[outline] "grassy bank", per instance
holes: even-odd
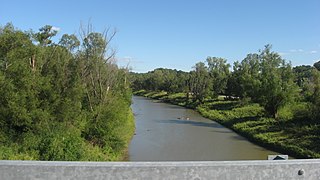
[[[194,104],[191,100],[186,98],[186,94],[182,93],[169,94],[165,92],[147,92],[143,90],[134,93],[134,94],[160,100],[169,103],[178,105],[197,110],[203,116],[213,120],[233,130],[239,134],[245,137],[250,141],[269,149],[298,158],[320,158],[320,142],[319,131],[320,125],[304,119],[302,115],[298,114],[303,114],[303,110],[308,107],[305,103],[296,104],[283,108],[279,113],[279,119],[277,120],[265,117],[263,108],[257,104],[251,103],[246,103],[242,101],[228,101],[221,97],[217,99],[207,99],[203,104]]]
[[[134,134],[135,130],[134,114],[133,113],[131,108],[130,107],[126,115],[126,118],[123,118],[123,121],[117,125],[116,125],[112,131],[116,134],[114,134],[113,138],[115,138],[113,143],[118,144],[118,147],[109,152],[111,156],[110,157],[109,161],[128,161],[129,157],[128,150],[130,142]]]
[[[119,155],[116,160],[123,161],[128,161],[129,157],[128,150],[130,142],[134,134],[135,130],[135,126],[134,115],[131,109],[129,111],[128,118],[126,122],[122,128],[121,129],[121,134],[124,139],[125,143],[125,145],[123,149]]]

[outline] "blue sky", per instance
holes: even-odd
[[[160,0],[156,1],[146,0],[92,0],[88,1],[74,0],[37,1],[33,0],[24,1],[12,0],[0,0],[0,25],[4,26],[7,22],[11,22],[18,28],[24,30],[36,30],[47,24],[60,28],[58,36],[65,34],[78,33],[81,21],[85,24],[90,20],[94,27],[95,31],[101,32],[108,27],[116,28],[118,32],[111,46],[117,49],[117,57],[119,65],[123,66],[129,63],[133,71],[144,72],[160,67],[189,71],[196,62],[203,61],[209,56],[213,56],[226,58],[230,64],[237,60],[242,60],[247,54],[256,52],[267,44],[273,44],[273,50],[280,53],[282,57],[292,62],[293,66],[305,64],[310,65],[320,60],[320,0],[193,0]]]

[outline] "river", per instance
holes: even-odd
[[[251,143],[247,140],[232,131],[213,121],[203,117],[195,111],[178,106],[159,102],[142,97],[134,96],[133,101],[132,108],[135,115],[136,131],[129,147],[129,161],[207,161],[211,160],[215,161],[226,160],[266,160],[268,155],[279,153],[267,150]]]

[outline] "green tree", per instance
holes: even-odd
[[[87,56],[94,56],[101,57],[101,58],[105,55],[107,46],[107,41],[103,34],[94,32],[90,32],[92,33],[87,34],[84,39],[83,42],[83,47],[85,50]]]
[[[147,89],[146,82],[147,74],[145,73],[138,73],[130,72],[130,76],[129,76],[131,88],[135,91],[141,90],[144,89],[146,90]]]
[[[314,120],[319,120],[320,116],[320,71],[313,69],[312,72],[312,87],[311,91],[312,93],[311,98],[310,100],[312,104],[310,110],[311,108],[311,118]]]
[[[294,82],[299,86],[300,92],[302,96],[301,97],[308,101],[311,97],[312,96],[312,92],[310,90],[310,86],[312,83],[312,72],[315,68],[309,65],[300,65],[302,66],[297,66],[293,68],[293,70],[295,77]]]
[[[86,40],[76,53],[72,50],[79,44],[76,36],[64,36],[58,45],[49,40],[57,33],[50,26],[46,26],[33,36],[39,43],[34,44],[31,34],[15,29],[12,23],[0,28],[0,123],[1,127],[0,134],[0,158],[5,159],[63,160],[108,160],[115,159],[122,151],[128,139],[128,128],[133,125],[129,123],[131,116],[130,110],[131,96],[130,89],[127,82],[128,70],[118,68],[114,63],[112,53],[108,54],[109,42],[103,34],[91,32],[85,36]]]
[[[258,97],[258,101],[264,108],[269,115],[277,119],[278,111],[280,108],[293,101],[297,96],[297,87],[294,81],[294,77],[291,65],[290,63],[286,63],[281,57],[280,55],[276,53],[271,51],[271,46],[267,45],[264,50],[262,50],[260,55],[261,63],[261,76],[260,80],[261,82],[261,86],[259,90],[260,96]]]
[[[261,67],[259,56],[258,54],[248,54],[246,58],[242,61],[240,67],[239,66],[240,76],[240,83],[242,88],[241,97],[245,97],[243,98],[250,97],[253,101],[257,101],[260,95],[259,94],[259,88],[261,85],[261,78],[262,78],[260,73]]]
[[[47,25],[43,26],[43,27],[39,29],[39,32],[34,34],[34,36],[35,40],[39,42],[41,46],[46,46],[51,44],[52,42],[51,38],[55,36],[58,32],[58,31],[52,28],[54,27],[50,25]]]
[[[69,51],[73,51],[76,48],[80,46],[80,42],[77,37],[73,34],[72,35],[64,34],[61,39],[59,43],[61,45],[68,49]]]
[[[240,83],[240,79],[242,76],[241,77],[240,63],[237,61],[235,61],[233,67],[233,71],[231,73],[229,78],[228,79],[226,87],[226,94],[227,96],[243,98],[243,88]]]
[[[310,78],[311,80],[312,75],[312,71],[313,67],[309,65],[303,65],[299,66],[293,67],[293,71],[295,75],[295,82],[300,86],[298,87],[302,87],[304,82],[309,80]]]
[[[315,65],[313,65],[316,69],[320,71],[320,61],[317,62],[313,64]]]
[[[194,70],[190,72],[189,83],[189,88],[191,93],[192,93],[194,100],[194,101],[198,101],[201,103],[204,101],[205,97],[209,96],[210,95],[210,91],[211,83],[210,76],[208,70],[208,69],[203,62],[199,62],[194,66]]]
[[[165,82],[163,69],[161,68],[157,69],[155,69],[150,75],[149,79],[149,83],[151,83],[153,87],[153,90],[157,91],[164,90],[164,84]]]
[[[207,57],[206,62],[207,60],[208,67],[208,71],[213,82],[212,83],[212,89],[213,93],[211,94],[215,97],[216,97],[220,94],[224,94],[225,92],[226,87],[228,79],[230,74],[229,70],[230,66],[230,64],[228,64],[226,59],[214,57]]]
[[[35,50],[35,47],[27,34],[19,30],[16,30],[11,24],[7,24],[0,32],[0,73],[2,77],[0,92],[0,119],[2,122],[3,127],[11,128],[11,131],[15,133],[20,133],[32,129],[33,119],[33,114],[37,109],[38,102],[35,96],[37,92],[37,85],[34,81],[35,76],[30,66],[30,60]]]

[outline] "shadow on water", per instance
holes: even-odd
[[[179,106],[171,105],[173,106],[171,106],[168,108],[166,108],[170,110],[175,109],[182,110],[186,110],[186,108]]]
[[[226,131],[222,131],[214,130],[210,132],[217,133],[226,133],[224,134],[235,133],[232,131],[228,131],[230,130]]]
[[[239,135],[235,136],[232,136],[233,139],[244,141],[249,141],[247,139]]]
[[[201,127],[205,127],[220,128],[224,128],[224,127],[216,123],[211,123],[201,122],[186,120],[159,120],[156,122],[160,123],[177,124],[182,124],[196,126]]]
[[[245,141],[249,141],[247,139],[239,135],[236,135],[229,137],[236,140]],[[219,133],[230,134],[235,133],[231,130],[224,131],[218,130],[212,130],[211,132],[215,133]]]

